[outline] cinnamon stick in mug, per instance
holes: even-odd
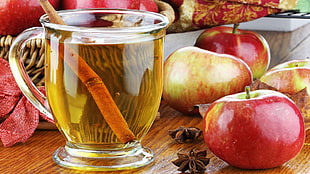
[[[65,60],[72,70],[79,78],[85,85],[92,96],[100,111],[107,123],[120,141],[124,143],[129,142],[135,140],[135,136],[131,130],[130,130],[126,121],[115,103],[108,90],[101,78],[97,75],[79,55],[75,53],[73,49],[66,47],[66,52],[68,53]],[[57,13],[55,10],[47,0],[39,0],[40,3],[46,14],[48,15],[51,22],[65,25],[65,23]],[[59,53],[64,53],[63,46],[59,46]],[[59,55],[64,58],[65,55]],[[79,66],[70,66],[71,65],[77,65]]]

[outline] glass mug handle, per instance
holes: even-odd
[[[24,31],[16,37],[12,44],[10,48],[9,55],[9,61],[11,70],[16,82],[20,89],[30,102],[40,111],[44,114],[51,119],[53,119],[52,115],[49,109],[48,108],[48,103],[45,95],[41,93],[37,87],[34,84],[27,73],[22,60],[23,50],[27,42],[28,41],[34,39],[40,38],[44,38],[44,29],[41,27],[34,27],[28,29]]]

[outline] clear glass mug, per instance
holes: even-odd
[[[40,19],[42,26],[26,30],[17,37],[11,47],[9,61],[15,80],[27,98],[42,112],[54,119],[59,130],[64,136],[66,140],[66,145],[57,149],[53,155],[53,160],[58,164],[64,167],[83,170],[99,170],[103,171],[129,169],[140,167],[150,163],[153,159],[153,151],[141,146],[140,142],[150,128],[155,118],[159,108],[162,90],[163,52],[163,45],[168,19],[160,14],[142,11],[113,9],[78,9],[58,12],[67,25],[62,25],[51,23],[45,14]],[[24,45],[29,39],[42,38],[46,41],[45,48],[45,80],[46,96],[39,92],[26,73],[22,59],[17,53],[23,50]]]

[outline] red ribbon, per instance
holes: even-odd
[[[11,146],[19,142],[26,142],[32,135],[38,126],[40,119],[45,120],[51,123],[55,122],[49,118],[45,115],[39,112],[27,99],[22,93],[17,85],[13,76],[10,69],[9,64],[6,60],[0,58],[0,118],[5,121],[0,122],[0,138],[4,146],[7,147]],[[45,91],[45,87],[40,87],[39,90],[44,93]]]

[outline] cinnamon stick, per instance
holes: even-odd
[[[75,53],[73,49],[67,47],[66,50],[67,52],[65,61],[70,67],[73,71],[85,85],[92,96],[100,111],[105,120],[117,137],[121,142],[126,143],[134,140],[135,136],[131,130],[130,130],[126,121],[123,117],[121,113],[110,94],[107,88],[102,80],[88,65],[77,53]],[[48,1],[49,0],[39,0],[42,7],[47,15],[48,15],[51,22],[65,25],[65,23]],[[64,48],[62,44],[59,51],[62,54],[64,53]],[[76,59],[78,62],[78,66],[72,66],[76,64]],[[64,58],[65,55],[61,55]]]
[[[57,24],[66,25],[62,18],[61,18],[53,7],[49,2],[48,0],[39,0],[39,2],[41,6],[45,12],[49,17],[49,20],[53,23]]]

